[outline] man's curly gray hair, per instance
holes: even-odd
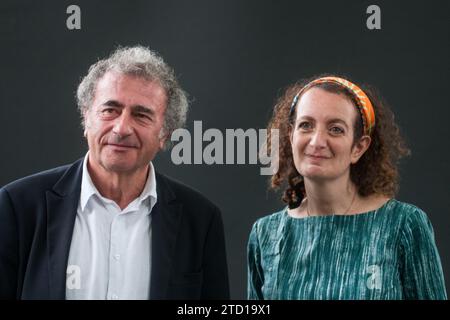
[[[81,114],[83,128],[85,127],[84,118],[84,114],[91,106],[94,98],[97,82],[109,71],[114,71],[123,74],[136,76],[151,81],[156,80],[165,90],[168,98],[162,135],[169,135],[176,129],[184,126],[188,107],[188,101],[186,92],[180,86],[173,70],[170,66],[165,63],[161,56],[148,48],[141,46],[135,46],[133,47],[125,47],[119,48],[108,57],[97,62],[90,66],[88,73],[82,80],[77,89],[77,98],[78,108]],[[170,138],[166,140],[166,147],[170,141]]]

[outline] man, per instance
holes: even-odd
[[[94,64],[78,87],[77,97],[89,150],[85,157],[72,164],[36,174],[11,183],[0,189],[0,298],[26,299],[229,299],[228,277],[222,219],[219,209],[199,193],[156,172],[151,161],[170,139],[169,135],[186,121],[187,99],[172,70],[157,54],[143,47],[120,48],[109,57]]]

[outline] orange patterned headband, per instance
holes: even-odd
[[[323,77],[314,80],[310,82],[301,89],[295,96],[291,105],[289,117],[293,114],[299,98],[302,93],[313,86],[317,84],[324,83],[334,83],[344,87],[350,91],[358,101],[358,109],[361,113],[364,129],[364,134],[370,135],[375,125],[375,115],[373,107],[371,102],[367,95],[357,86],[349,81],[342,78],[336,77]]]

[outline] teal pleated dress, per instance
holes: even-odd
[[[248,299],[255,299],[387,299],[447,299],[442,268],[431,224],[425,213],[417,207],[391,199],[379,209],[356,215],[313,216],[302,218],[294,218],[289,216],[286,209],[260,219],[253,225],[248,244]]]

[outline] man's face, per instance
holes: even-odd
[[[132,173],[147,167],[150,161],[163,146],[166,138],[162,136],[162,131],[167,100],[166,91],[155,81],[150,81],[140,78],[109,71],[98,81],[92,105],[84,115],[85,121],[85,135],[87,139],[90,151],[89,162],[91,166],[98,169],[102,168],[108,172],[127,173]]]

